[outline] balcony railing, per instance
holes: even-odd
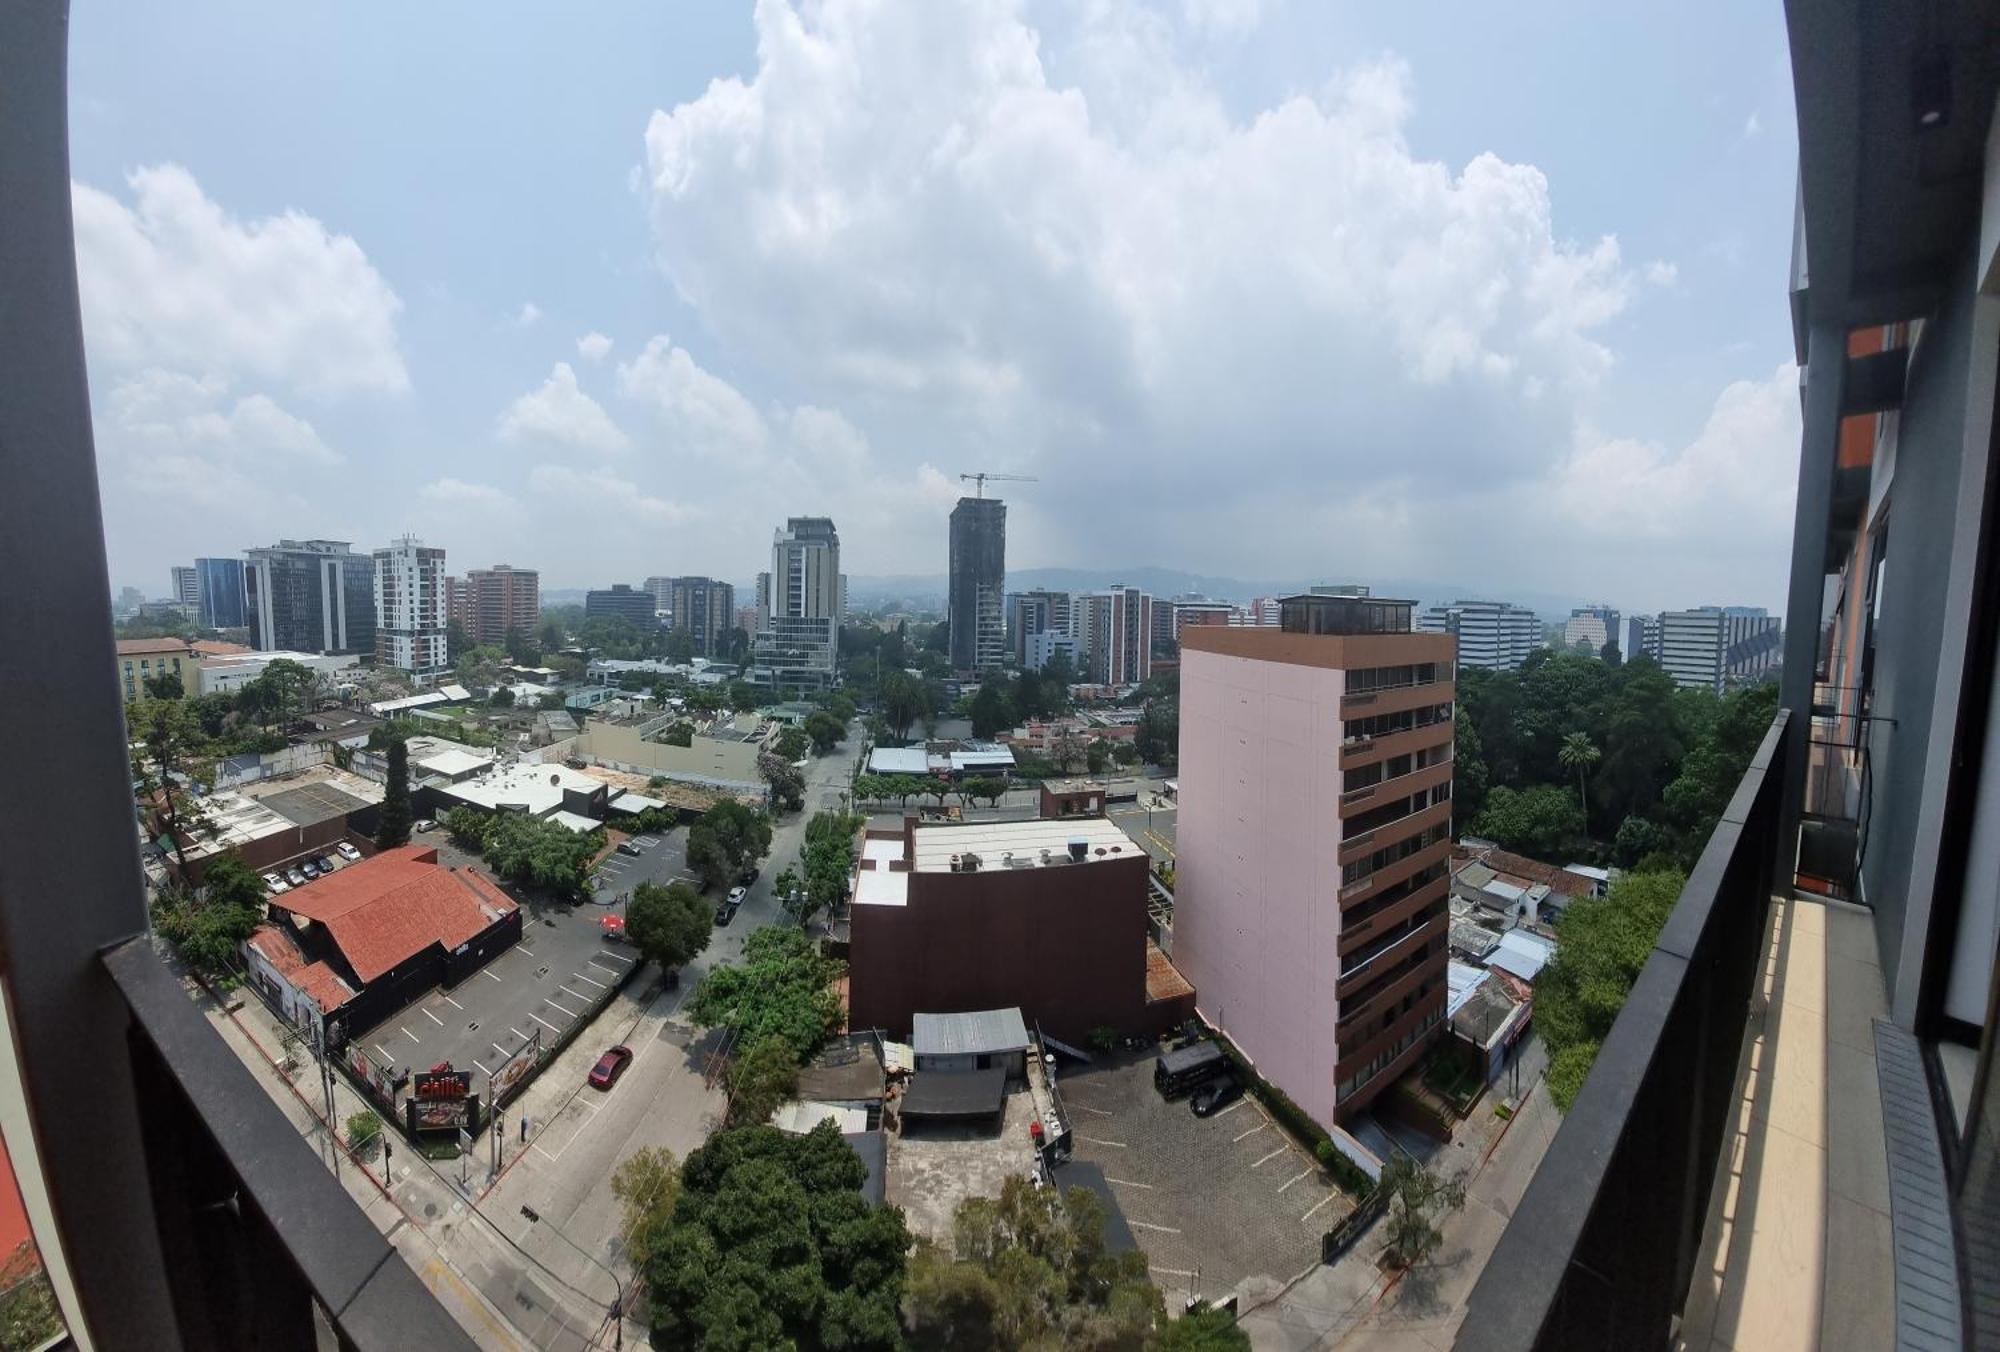
[[[1778,860],[1789,855],[1778,840],[1788,713],[1780,710],[1712,835],[1559,1130],[1470,1296],[1457,1347],[1475,1352],[1513,1352],[1545,1348],[1665,1348],[1690,1287],[1724,1137]]]

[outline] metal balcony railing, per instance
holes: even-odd
[[[1553,1348],[1666,1348],[1690,1287],[1720,1156],[1778,862],[1784,752],[1789,714],[1780,710],[1705,848],[1561,1127],[1467,1301],[1458,1347],[1469,1352],[1509,1352]]]

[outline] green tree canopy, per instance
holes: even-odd
[[[1579,899],[1568,907],[1557,927],[1558,954],[1538,977],[1535,993],[1535,1020],[1550,1053],[1549,1090],[1559,1108],[1567,1110],[1581,1088],[1587,1072],[1685,884],[1680,872],[1626,873],[1615,882],[1605,897]]]
[[[1492,789],[1484,810],[1471,826],[1474,834],[1496,841],[1505,848],[1538,857],[1554,857],[1568,852],[1584,835],[1583,815],[1574,795],[1564,788],[1544,784],[1518,790],[1505,787]]]
[[[767,1122],[775,1111],[795,1094],[801,1062],[791,1047],[781,1036],[767,1036],[734,1055],[727,1074],[729,1096],[726,1121],[728,1126],[746,1126]]]
[[[647,960],[658,963],[664,972],[682,967],[706,949],[713,935],[713,911],[691,887],[681,881],[666,885],[650,882],[638,885],[627,904],[625,917],[627,937]]]
[[[844,721],[821,709],[810,715],[804,725],[804,730],[816,754],[825,755],[844,740],[846,729]]]
[[[664,1147],[642,1147],[619,1163],[612,1175],[611,1188],[620,1208],[619,1237],[633,1271],[643,1277],[653,1258],[652,1241],[669,1226],[680,1194],[680,1164],[672,1152]]]
[[[655,1345],[733,1352],[781,1348],[891,1349],[901,1346],[899,1311],[910,1238],[899,1208],[871,1208],[858,1192],[867,1169],[830,1122],[801,1137],[761,1125],[720,1132],[687,1158],[672,1215],[642,1239]]]
[[[800,810],[804,806],[805,782],[802,772],[792,763],[776,755],[766,753],[758,756],[757,765],[760,773],[770,786],[771,804],[774,811],[787,812]]]
[[[375,842],[379,850],[392,849],[408,843],[413,823],[409,779],[407,742],[397,738],[388,745],[384,798],[378,810],[378,820]]]
[[[772,826],[766,816],[734,800],[726,800],[708,809],[690,828],[687,852],[688,864],[710,885],[730,885],[769,850]]]
[[[215,828],[203,805],[202,792],[214,782],[215,751],[193,709],[181,700],[142,699],[126,708],[132,772],[142,801],[149,801],[183,871],[186,867],[185,843],[212,835]]]
[[[821,955],[816,944],[800,929],[768,925],[752,932],[745,944],[741,963],[708,971],[686,1007],[689,1017],[701,1027],[729,1027],[737,1030],[739,1044],[749,1046],[773,1036],[782,1038],[793,1050],[801,1063],[814,1054],[841,1022],[841,1010],[834,984],[844,971],[844,965]]]

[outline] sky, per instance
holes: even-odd
[[[688,572],[749,579],[787,514],[833,516],[850,574],[941,573],[962,472],[1008,473],[1010,567],[1171,567],[1242,578],[1404,579],[1601,599],[1634,611],[1712,603],[1782,605],[1800,417],[1786,298],[1796,147],[1781,5],[1313,4],[1304,0],[711,2],[125,6],[75,0],[69,90],[78,261],[112,581],[163,595],[172,564],[292,538],[348,539],[367,549],[409,532],[445,549],[452,572],[499,562],[541,568],[545,590]]]

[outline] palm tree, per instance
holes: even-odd
[[[1586,786],[1586,774],[1601,758],[1601,752],[1584,732],[1578,731],[1566,735],[1558,751],[1558,760],[1564,767],[1575,769],[1579,777],[1579,798],[1585,824],[1585,834],[1588,835],[1588,808]]]

